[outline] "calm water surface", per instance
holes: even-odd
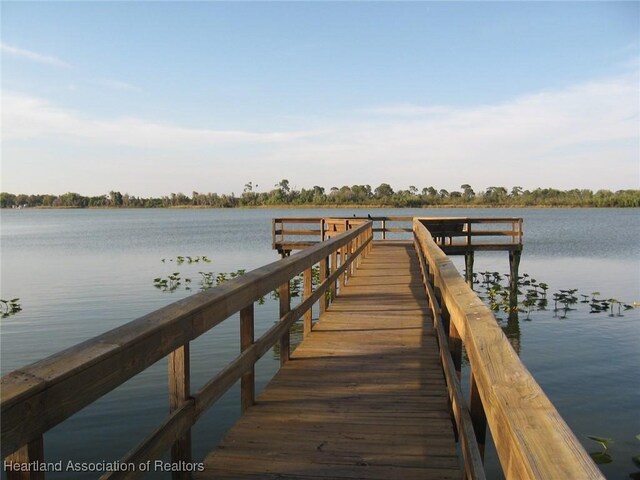
[[[1,215],[1,298],[20,298],[24,311],[0,321],[1,370],[3,374],[130,321],[189,294],[183,290],[165,294],[153,287],[153,278],[179,271],[183,277],[191,277],[197,291],[198,271],[230,272],[242,268],[249,270],[279,258],[271,249],[271,217],[367,214],[364,210],[304,210],[2,210]],[[554,318],[553,312],[538,312],[510,327],[518,341],[521,358],[589,452],[599,448],[585,437],[590,434],[615,438],[610,451],[614,462],[601,467],[608,478],[626,478],[637,470],[630,457],[640,454],[640,443],[634,438],[640,431],[640,384],[637,380],[640,333],[640,308],[625,312],[623,317],[590,314],[584,307],[562,319]],[[640,300],[640,219],[638,210],[625,209],[393,210],[373,210],[372,215],[485,216],[524,216],[525,245],[520,270],[550,285],[550,292],[577,287],[582,294],[600,290],[604,298],[615,297],[629,303]],[[46,460],[98,461],[119,459],[167,416],[166,363],[164,359],[45,435]],[[192,343],[192,389],[197,389],[238,353],[238,321],[235,316]],[[236,385],[194,428],[194,458],[200,460],[217,442],[239,415],[239,393]],[[476,254],[475,270],[509,271],[506,253]],[[275,301],[257,307],[256,335],[268,330],[278,316]],[[273,353],[268,353],[257,365],[257,385],[260,390],[279,367]],[[213,263],[176,266],[167,260],[180,255],[207,255]],[[490,478],[500,477],[494,451],[487,451],[487,469]],[[65,473],[47,478],[93,478],[89,475]]]

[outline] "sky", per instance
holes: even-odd
[[[145,197],[197,191],[240,194],[249,181],[260,191],[267,191],[285,177],[293,188],[389,183],[394,189],[433,187],[455,190],[468,183],[478,191],[490,186],[609,189],[640,189],[640,2],[77,2],[2,2],[1,7],[1,190],[6,192],[99,195],[115,190]]]

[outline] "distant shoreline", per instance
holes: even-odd
[[[219,206],[185,205],[158,207],[136,207],[114,206],[45,206],[23,207],[0,207],[0,210],[205,210],[209,209],[214,210],[301,210],[324,209],[338,209],[342,210],[351,209],[361,210],[366,209],[420,209],[424,210],[433,209],[449,210],[454,209],[478,209],[487,208],[508,210],[513,209],[544,209],[567,208],[575,209],[592,208],[627,208],[631,209],[640,207],[635,205],[625,206],[566,205],[514,205],[466,204],[435,205],[417,206],[369,205],[356,204],[352,205],[329,205],[325,204],[311,205],[305,204],[303,205],[270,205],[225,207]]]
[[[256,208],[295,209],[339,208],[358,209],[403,208],[511,208],[640,207],[640,189],[632,189],[613,191],[602,189],[595,191],[587,189],[560,190],[551,188],[537,188],[533,190],[526,190],[516,186],[509,190],[504,187],[491,187],[477,193],[467,184],[462,185],[460,191],[449,191],[432,187],[426,187],[420,190],[413,186],[406,190],[395,190],[388,184],[384,183],[374,189],[369,185],[358,185],[333,187],[328,191],[320,186],[298,190],[290,188],[289,183],[285,178],[269,192],[255,192],[249,182],[241,195],[192,192],[190,196],[180,192],[158,197],[142,197],[111,190],[108,194],[88,196],[71,191],[60,195],[48,194],[15,194],[0,191],[0,208]]]

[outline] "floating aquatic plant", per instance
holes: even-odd
[[[602,451],[590,452],[589,454],[596,464],[605,464],[613,462],[613,458],[609,451],[609,446],[614,443],[615,443],[613,439],[609,437],[605,437],[590,435],[586,437],[594,441],[602,446]],[[635,466],[640,468],[640,455],[631,456],[631,459]],[[637,478],[639,473],[632,473],[628,476],[631,478]],[[634,437],[640,441],[640,433]]]
[[[604,464],[613,462],[612,458],[608,452],[609,445],[615,442],[612,438],[589,435],[588,438],[596,442],[602,446],[603,450],[599,452],[590,452],[591,458],[598,464]]]
[[[519,312],[526,314],[525,320],[531,320],[533,312],[546,311],[549,303],[547,293],[550,288],[547,283],[539,282],[526,273],[518,277],[515,285],[510,284],[510,278],[508,274],[501,275],[496,272],[485,271],[474,273],[472,277],[480,298],[484,300],[488,307],[495,313],[502,312],[508,313],[510,318]],[[613,297],[605,300],[598,298],[600,292],[593,292],[589,294],[579,294],[577,289],[561,289],[549,295],[554,302],[553,307],[554,317],[561,319],[566,319],[571,312],[577,310],[578,304],[590,305],[590,313],[608,313],[611,317],[623,316],[622,311],[633,309],[637,305],[625,303]],[[506,283],[501,282],[506,278]]]
[[[175,272],[165,277],[156,277],[153,281],[155,287],[165,292],[172,292],[178,289],[178,287],[182,284],[179,272]],[[186,279],[190,283],[191,279]]]
[[[203,256],[177,256],[174,260],[173,258],[169,259],[169,262],[175,262],[180,265],[186,262],[188,264],[201,262],[206,263],[211,263],[211,260],[207,256],[201,255]],[[164,258],[160,260],[164,263],[168,260]]]
[[[20,298],[15,298],[8,300],[0,299],[0,318],[5,318],[11,315],[13,315],[21,311],[22,308],[19,302]]]

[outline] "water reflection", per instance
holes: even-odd
[[[517,286],[509,289],[509,311],[506,325],[501,327],[516,353],[520,356],[521,342],[521,333],[519,321],[518,294],[518,290]]]

